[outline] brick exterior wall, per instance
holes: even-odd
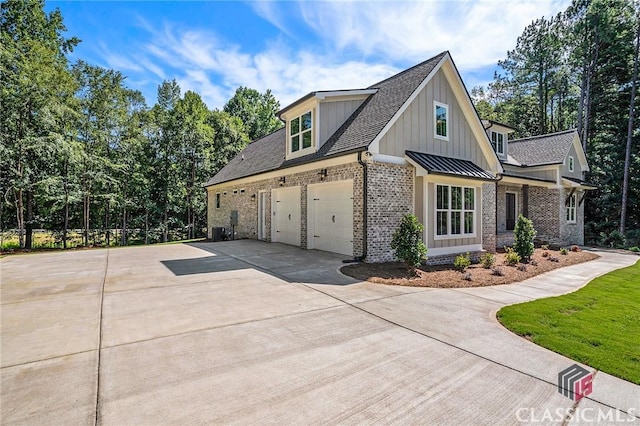
[[[374,162],[369,162],[368,167],[368,231],[367,235],[368,241],[367,262],[381,262],[394,260],[393,251],[390,246],[393,234],[400,224],[402,219],[406,214],[413,213],[414,199],[414,180],[415,172],[413,166]]]
[[[484,250],[492,252],[496,252],[496,213],[497,209],[496,202],[496,183],[484,183],[482,187],[482,245]]]
[[[230,232],[230,216],[232,210],[239,210],[239,223],[235,230],[237,239],[243,238],[258,239],[258,209],[259,191],[266,191],[266,212],[265,221],[266,241],[271,241],[271,189],[281,188],[278,176],[245,184],[223,184],[208,188],[208,237],[212,238],[212,227],[224,227]],[[323,182],[331,182],[352,179],[354,204],[353,216],[354,228],[353,239],[354,256],[362,255],[363,227],[363,174],[362,167],[358,162],[342,165],[327,167],[327,176]],[[319,168],[303,172],[285,175],[285,183],[282,187],[301,186],[301,248],[307,248],[307,185],[321,183],[319,172]],[[215,196],[217,192],[221,193],[221,206],[217,209]],[[234,190],[239,191],[234,196]],[[255,200],[250,199],[255,194]],[[228,195],[222,195],[226,191]],[[239,192],[244,189],[244,193]]]
[[[497,206],[497,213],[496,217],[497,221],[497,229],[498,233],[503,232],[507,232],[506,225],[506,192],[516,192],[516,221],[518,216],[523,213],[523,197],[522,188],[516,186],[498,185]]]
[[[560,204],[560,239],[564,245],[584,245],[584,202],[580,206],[578,205],[583,194],[581,193],[575,192],[576,198],[576,223],[569,223],[566,219],[566,212],[565,199],[570,193],[569,189],[565,191],[562,191],[562,196]]]

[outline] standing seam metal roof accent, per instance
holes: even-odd
[[[435,155],[412,151],[405,151],[405,154],[412,160],[430,173],[452,175],[475,179],[496,181],[496,179],[490,172],[486,171],[471,161]]]

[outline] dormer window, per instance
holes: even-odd
[[[491,134],[491,140],[492,146],[493,146],[496,153],[503,156],[505,155],[505,138],[503,133],[492,131]]]
[[[568,159],[568,166],[569,172],[574,172],[575,168],[574,163],[574,158],[571,156],[569,156]]]
[[[311,111],[310,111],[289,121],[290,141],[290,152],[295,153],[301,150],[312,147],[313,143],[312,142],[313,132],[312,115]]]

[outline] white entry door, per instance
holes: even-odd
[[[308,239],[308,247],[352,256],[353,252],[353,180],[308,185],[308,222],[309,226]]]
[[[272,211],[272,241],[289,244],[297,246],[301,245],[301,195],[300,186],[294,187],[272,189],[271,205]]]

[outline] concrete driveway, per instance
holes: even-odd
[[[165,424],[330,423],[509,424],[535,422],[563,424],[566,412],[575,407],[578,414],[569,423],[588,423],[603,412],[601,420],[640,423],[640,387],[596,371],[592,395],[576,404],[556,390],[557,373],[573,364],[571,360],[537,346],[506,331],[495,320],[495,312],[504,305],[572,291],[597,275],[635,262],[638,257],[604,252],[599,260],[558,270],[517,284],[485,288],[447,290],[394,287],[356,282],[337,273],[342,256],[253,241],[183,244],[5,257],[1,261],[1,370],[0,417],[2,424],[121,425]]]

